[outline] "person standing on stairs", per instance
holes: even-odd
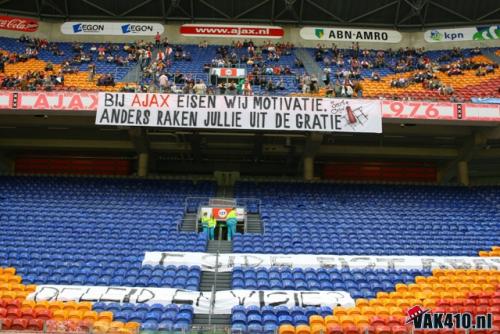
[[[232,240],[232,236],[233,238],[236,232],[237,218],[237,216],[236,207],[233,207],[229,212],[226,217],[227,233],[227,240]]]
[[[204,233],[209,237],[209,226],[212,218],[209,216],[207,212],[204,212],[202,217],[201,220],[203,232]]]

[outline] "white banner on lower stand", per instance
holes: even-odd
[[[34,292],[29,295],[26,299],[36,301],[78,301],[127,303],[144,304],[183,304],[192,305],[196,314],[208,314],[210,310],[211,291],[203,292],[179,289],[139,287],[130,287],[74,286],[52,285],[39,285]],[[228,290],[215,292],[213,313],[218,314],[231,314],[231,310],[235,305],[250,306],[285,306],[289,307],[326,306],[333,307],[337,306],[352,307],[355,303],[349,293],[341,291],[303,291],[257,290]]]
[[[215,271],[217,265],[220,272],[232,271],[234,267],[267,267],[326,268],[351,269],[407,269],[430,270],[438,268],[461,269],[491,269],[496,270],[500,269],[500,257],[459,257],[397,256],[349,256],[327,255],[297,254],[263,254],[237,253],[219,254],[217,263],[216,254],[211,254],[199,252],[146,252],[142,265],[192,265],[199,265],[203,271]]]

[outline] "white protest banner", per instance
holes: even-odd
[[[27,297],[28,300],[39,301],[74,301],[81,302],[85,301],[96,302],[106,302],[148,304],[160,304],[164,305],[173,304],[189,304],[193,306],[196,313],[208,313],[211,295],[211,292],[203,292],[179,289],[167,288],[131,287],[112,286],[114,287],[94,286],[39,285],[34,292]]]
[[[215,254],[196,252],[146,252],[142,265],[160,265],[164,266],[171,265],[199,265],[203,271],[214,271],[217,265],[220,272],[231,271],[235,267],[270,267],[323,268],[352,269],[407,269],[430,270],[437,268],[462,269],[500,269],[500,257],[435,257],[403,256],[350,256],[297,254],[265,254],[231,253],[219,254],[218,261]]]
[[[208,314],[210,309],[211,291],[205,292],[165,288],[133,287],[72,286],[56,285],[39,285],[34,292],[29,295],[26,299],[36,301],[78,301],[127,303],[142,304],[160,304],[164,305],[173,304],[185,304],[192,305],[196,314]],[[354,301],[349,293],[341,291],[302,291],[268,290],[229,290],[216,292],[214,296],[214,314],[231,314],[231,308],[237,305],[247,306],[286,306],[290,307],[325,306],[333,307],[339,305],[346,307],[354,307]]]
[[[402,36],[398,31],[392,30],[368,29],[347,28],[341,27],[303,27],[300,31],[300,37],[305,40],[330,41],[343,41],[366,42],[400,43]]]
[[[230,290],[226,291],[219,291],[215,293],[215,297],[214,314],[230,314],[232,307],[239,305],[247,307],[250,306],[285,306],[289,307],[326,306],[335,307],[339,305],[343,307],[355,307],[355,302],[348,292],[340,291],[297,291],[275,290],[268,291],[264,290]]]
[[[305,131],[332,132],[353,132],[382,133],[381,101],[375,100],[361,100],[318,98],[308,97],[201,95],[130,93],[99,93],[96,120],[96,125],[139,126],[177,128],[198,128],[256,130]]]

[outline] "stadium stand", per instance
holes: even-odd
[[[194,186],[191,182],[150,180],[37,177],[2,177],[0,188],[2,193],[0,221],[4,227],[0,232],[0,266],[16,267],[25,284],[53,284],[115,286],[171,287],[198,290],[201,272],[200,268],[183,266],[175,267],[142,267],[141,263],[145,250],[206,251],[206,239],[193,232],[178,232],[178,225],[183,215],[185,197],[214,194],[213,183],[200,183]]]
[[[244,80],[229,80],[224,83],[211,81],[208,71],[212,67],[245,67],[248,74],[246,78],[251,86],[252,93],[258,95],[285,95],[303,93],[342,97],[401,98],[421,100],[470,101],[472,97],[498,97],[498,82],[500,75],[497,64],[481,54],[481,49],[461,49],[434,51],[426,51],[422,49],[378,50],[359,49],[358,45],[350,49],[339,49],[335,46],[330,49],[320,45],[315,49],[306,49],[308,53],[316,59],[322,73],[306,73],[293,45],[265,43],[259,46],[235,41],[230,47],[221,45],[171,45],[166,43],[160,48],[161,56],[153,44],[142,41],[128,44],[56,43],[25,37],[19,40],[2,37],[0,41],[1,49],[5,51],[5,76],[2,85],[3,89],[16,87],[25,90],[49,89],[90,90],[148,90],[151,85],[157,90],[190,93],[196,89],[198,93],[221,94],[243,94]],[[121,82],[130,71],[140,73],[136,82]],[[160,88],[159,78],[163,72],[168,78],[168,87]],[[95,66],[96,75],[89,80],[89,66]],[[51,72],[52,84],[46,84],[43,79]],[[109,76],[112,85],[98,83]],[[53,70],[46,71],[49,61]],[[99,59],[100,52],[105,56]],[[494,49],[482,49],[494,52]],[[376,73],[377,80],[372,79]],[[31,50],[37,50],[34,55]],[[203,86],[197,86],[201,81]]]
[[[448,255],[477,256],[479,251],[498,245],[500,241],[495,221],[499,218],[494,202],[490,202],[486,196],[492,190],[480,188],[467,189],[454,187],[398,186],[382,185],[376,186],[286,183],[238,183],[235,188],[236,196],[243,197],[255,196],[262,199],[261,209],[265,232],[261,235],[249,234],[235,236],[233,252],[260,253],[366,255]],[[429,234],[421,234],[424,230],[433,232]],[[474,223],[474,228],[469,224]]]

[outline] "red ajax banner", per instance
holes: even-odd
[[[185,24],[180,27],[180,34],[186,36],[213,37],[221,37],[234,38],[238,37],[245,38],[282,38],[284,35],[284,30],[282,27],[274,26],[257,26],[235,25],[226,25],[204,24]]]
[[[38,28],[38,21],[33,19],[9,16],[0,16],[0,29],[27,32],[35,32]]]

